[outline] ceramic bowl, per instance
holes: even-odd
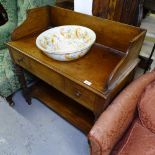
[[[81,57],[87,53],[95,41],[96,39],[96,34],[90,29],[86,27],[73,25],[69,25],[65,26],[61,26],[53,28],[50,29],[45,31],[38,36],[36,40],[36,46],[41,50],[48,56],[54,59],[61,61],[69,61],[80,58]]]

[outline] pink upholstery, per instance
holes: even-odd
[[[149,130],[147,128],[143,127],[140,121],[141,120],[136,120],[133,125],[123,146],[119,152],[118,151],[117,155],[155,155],[155,134],[154,134]]]
[[[115,99],[107,109],[103,112],[99,118],[95,123],[88,136],[89,140],[90,140],[91,154],[94,155],[109,155],[111,152],[114,146],[120,139],[132,121],[133,119],[136,108],[136,106],[138,102],[140,97],[146,86],[154,80],[155,80],[155,71],[152,72],[148,73],[147,73],[136,80],[135,80],[124,89]]]
[[[149,129],[154,133],[155,133],[155,81],[153,82],[147,86],[147,87],[144,92],[138,105],[139,117],[142,123],[145,127]]]

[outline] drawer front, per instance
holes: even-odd
[[[92,92],[81,86],[67,79],[65,79],[65,93],[73,99],[80,103],[80,104],[84,106],[90,110],[93,111],[94,109],[94,105],[95,97],[96,95]]]
[[[52,86],[58,89],[58,90],[63,91],[64,89],[64,78],[59,74],[53,71],[52,69],[48,68],[47,67],[32,59],[19,52],[14,50],[14,51],[11,52],[13,58],[16,64],[20,65],[22,67],[27,70],[34,75],[46,82]]]

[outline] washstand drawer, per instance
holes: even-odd
[[[19,51],[13,50],[12,50],[11,54],[15,63],[22,67],[26,69],[28,69],[28,71],[33,72],[31,71],[32,67],[31,62],[32,60],[23,54],[18,52]]]
[[[84,106],[90,110],[93,111],[94,108],[95,94],[87,89],[67,79],[65,79],[65,90],[66,94],[72,98],[73,99],[80,103],[80,104]]]
[[[16,64],[17,64],[25,69],[34,75],[46,82],[50,85],[61,91],[64,91],[64,80],[63,76],[62,76],[54,71],[53,71],[49,68],[43,65],[39,62],[23,54],[18,52],[19,51],[14,50],[13,52],[12,50],[12,56]]]

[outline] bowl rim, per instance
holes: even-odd
[[[38,36],[36,39],[36,44],[38,48],[44,52],[48,53],[49,54],[63,55],[68,54],[78,53],[84,50],[85,50],[94,44],[96,40],[96,35],[94,31],[87,27],[79,25],[64,25],[60,26],[57,26],[44,31],[40,34]],[[86,43],[86,46],[78,50],[73,50],[72,52],[60,53],[56,52],[56,50],[52,52],[49,52],[51,51],[45,49],[39,44],[39,40],[41,36],[45,33],[47,33],[47,32],[52,30],[55,29],[63,28],[64,27],[80,27],[86,29],[92,33],[94,37],[93,36],[93,40],[87,45]]]

